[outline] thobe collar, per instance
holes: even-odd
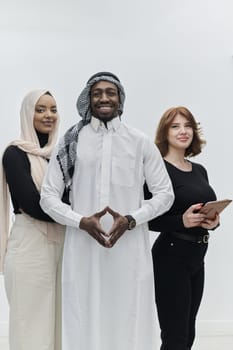
[[[111,120],[112,121],[107,122],[107,130],[109,130],[113,129],[114,131],[118,129],[120,127],[121,121],[119,117],[119,116],[116,117]],[[95,131],[98,131],[99,128],[106,128],[105,124],[100,120],[93,116],[91,117],[91,121],[90,123],[92,127]]]

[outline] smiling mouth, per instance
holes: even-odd
[[[43,125],[48,126],[53,126],[54,123],[52,122],[43,122]]]
[[[105,106],[101,105],[103,106],[99,106],[96,108],[103,110],[107,110],[112,109],[112,107],[108,105]]]
[[[110,106],[100,106],[98,107],[97,108],[97,113],[99,113],[105,115],[105,114],[107,115],[112,114],[113,110],[114,109]]]

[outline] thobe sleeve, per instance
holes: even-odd
[[[76,212],[72,210],[72,206],[63,203],[61,199],[64,191],[65,187],[61,170],[58,162],[56,156],[58,151],[56,146],[54,150],[47,169],[44,179],[41,191],[41,197],[40,204],[43,210],[57,222],[61,224],[78,228],[81,220],[83,216]]]
[[[181,214],[177,214],[175,215],[171,213],[171,208],[173,208],[173,206],[172,206],[169,211],[162,215],[155,218],[150,221],[149,222],[149,230],[152,231],[160,232],[164,231],[169,232],[175,229],[178,230],[182,230],[184,229],[183,218],[182,220],[183,215]],[[144,198],[149,200],[152,196],[148,189],[148,187],[146,183],[145,182],[144,189]]]
[[[143,150],[143,159],[144,175],[148,188],[152,195],[152,198],[147,200],[142,200],[141,207],[135,211],[130,213],[135,219],[138,225],[147,222],[152,219],[163,214],[165,212],[169,210],[174,200],[174,195],[171,181],[168,174],[163,160],[158,149],[153,142],[152,143],[149,139],[145,139]]]

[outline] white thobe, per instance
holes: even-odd
[[[71,208],[60,201],[64,186],[61,172],[56,158],[57,150],[53,153],[44,182],[41,195],[41,206],[48,214],[61,224],[67,225],[63,262],[63,350],[154,350],[156,345],[155,338],[155,312],[153,270],[148,227],[147,221],[162,214],[169,209],[173,201],[173,193],[172,186],[159,151],[150,139],[142,133],[125,125],[116,117],[106,126],[95,118],[80,131],[77,148],[77,156],[71,191]],[[130,214],[136,219],[137,225],[135,229],[126,232],[111,249],[102,246],[85,231],[78,228],[82,216],[89,216],[105,208],[107,205],[122,215]],[[101,220],[102,228],[108,232],[113,222],[110,214],[106,214]],[[149,200],[143,200],[143,185],[146,180],[153,197]]]

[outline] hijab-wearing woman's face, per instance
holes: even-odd
[[[55,100],[51,95],[45,94],[40,97],[35,106],[34,118],[33,123],[34,127],[37,131],[42,133],[45,134],[49,134],[54,128],[56,124],[57,118],[58,118],[57,111],[56,101]]]
[[[193,129],[191,123],[183,116],[179,114],[175,116],[175,117],[171,123],[168,130],[167,141],[168,139],[168,147],[171,148],[178,150],[182,150],[185,151],[190,145],[192,141],[193,137]]]

